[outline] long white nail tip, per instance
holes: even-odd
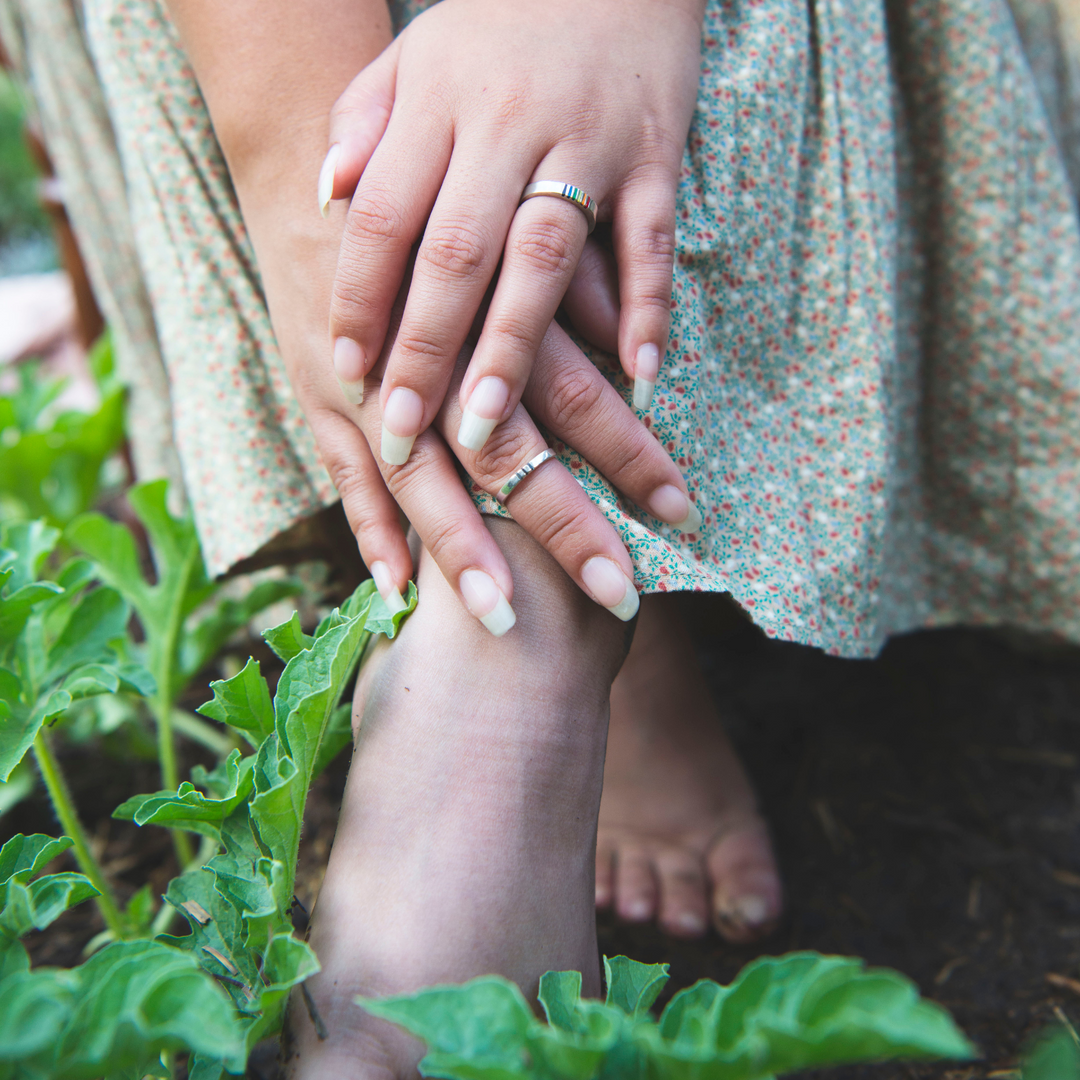
[[[674,528],[680,532],[686,534],[698,532],[701,528],[703,521],[702,515],[695,505],[691,501],[689,512],[683,520],[675,524]]]
[[[480,451],[487,441],[498,422],[497,418],[491,419],[479,416],[466,408],[463,413],[457,436],[458,443],[466,449],[473,451]]]
[[[511,606],[491,576],[481,570],[466,570],[461,574],[459,585],[463,597],[470,611],[494,637],[501,637],[516,624],[516,616]]]
[[[407,461],[411,452],[416,436],[399,436],[392,433],[384,424],[381,437],[380,454],[383,462],[389,465],[404,465]]]
[[[655,383],[643,378],[635,378],[633,394],[633,405],[640,411],[645,411],[649,409],[651,405],[654,393]]]
[[[509,602],[500,594],[494,609],[486,615],[481,616],[479,620],[493,636],[500,637],[507,633],[516,624],[516,616]]]
[[[608,608],[616,617],[625,622],[631,620],[638,612],[640,601],[638,593],[633,583],[627,580],[626,591],[622,600],[616,605]]]
[[[363,403],[364,397],[364,380],[362,379],[355,382],[349,382],[337,376],[338,383],[348,403],[355,405],[359,405]]]
[[[743,925],[756,926],[765,922],[768,914],[768,904],[762,897],[752,895],[740,897],[732,906]]]
[[[335,143],[328,152],[321,167],[318,182],[318,199],[320,212],[324,219],[328,216],[329,203],[332,199],[336,169],[341,150],[340,144]]]
[[[380,595],[392,615],[405,610],[408,606],[394,582],[387,564],[377,561],[371,565],[370,570]]]

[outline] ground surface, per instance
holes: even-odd
[[[765,642],[750,625],[727,620],[723,633],[700,637],[713,688],[759,788],[775,833],[788,888],[790,912],[781,930],[759,950],[729,947],[714,935],[698,943],[674,943],[654,931],[601,920],[600,939],[604,952],[672,964],[672,991],[706,975],[725,982],[756,953],[806,948],[857,955],[908,973],[930,995],[948,1007],[984,1051],[984,1059],[971,1067],[890,1065],[830,1072],[838,1080],[937,1077],[959,1080],[1008,1075],[1025,1038],[1061,1011],[1076,1024],[1080,1011],[1080,652],[1039,650],[988,632],[943,630],[896,639],[875,662],[838,661],[799,647]],[[74,753],[68,769],[77,795],[104,848],[107,867],[129,888],[148,879],[160,888],[171,873],[169,843],[162,832],[109,821],[107,812],[134,790],[155,790],[153,766],[132,767],[101,749]],[[314,896],[332,837],[336,799],[344,780],[344,759],[324,778],[311,803],[301,879],[305,898]],[[36,963],[76,963],[81,945],[97,930],[93,909],[84,905],[31,943]],[[47,806],[35,798],[0,822],[0,835],[54,829]],[[252,1075],[273,1076],[271,1059],[254,1063]]]

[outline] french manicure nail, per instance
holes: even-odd
[[[380,595],[392,615],[405,610],[408,606],[401,593],[394,582],[391,572],[387,564],[381,561],[375,561],[370,568],[371,574]]]
[[[341,145],[336,143],[330,147],[321,167],[318,182],[318,199],[321,216],[325,219],[328,215],[329,204],[332,199],[336,169],[341,150]]]
[[[683,492],[673,485],[665,484],[656,489],[649,498],[648,509],[659,519],[672,525],[682,533],[694,533],[700,530],[703,519],[697,508]]]
[[[358,343],[346,337],[340,337],[335,340],[333,348],[333,364],[337,380],[348,402],[355,405],[362,404],[364,397],[364,351]]]
[[[647,343],[640,346],[635,357],[635,378],[633,396],[634,406],[641,411],[646,411],[651,405],[656,381],[659,369],[659,350],[657,344]]]
[[[509,388],[502,378],[489,376],[481,379],[471,393],[463,413],[457,436],[459,444],[468,450],[479,451],[484,446],[498,422],[508,402],[510,394]]]
[[[637,613],[639,605],[639,597],[634,584],[614,561],[604,556],[597,556],[588,560],[581,569],[581,576],[586,586],[596,601],[606,608],[622,621],[629,621]]]
[[[478,570],[466,570],[459,576],[459,588],[471,613],[485,626],[494,637],[501,637],[516,624],[516,616],[512,608],[492,577],[485,572]]]
[[[390,394],[383,409],[383,420],[380,453],[383,461],[390,465],[402,465],[406,463],[419,430],[423,414],[423,401],[416,392],[406,387],[397,387]]]

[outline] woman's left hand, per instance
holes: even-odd
[[[415,244],[419,245],[404,315],[381,384],[382,458],[393,465],[406,461],[414,440],[438,415],[460,352],[502,258],[501,268],[478,342],[458,394],[463,418],[456,439],[475,452],[516,408],[540,345],[578,264],[587,233],[586,214],[562,198],[541,196],[519,204],[525,185],[539,179],[574,184],[595,198],[599,219],[610,221],[620,286],[619,355],[625,372],[635,379],[635,403],[647,409],[667,341],[674,243],[676,183],[698,85],[702,0],[443,0],[415,19],[379,58],[361,72],[335,105],[319,199],[352,197],[346,217],[331,312],[335,370],[347,391],[373,369],[385,342],[391,311]]]

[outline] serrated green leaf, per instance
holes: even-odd
[[[22,631],[34,608],[38,605],[61,594],[63,590],[57,585],[51,582],[34,582],[25,585],[0,599],[0,652],[7,651]]]
[[[46,876],[26,885],[14,879],[0,888],[0,933],[13,938],[21,937],[32,929],[44,930],[69,908],[99,894],[97,890],[84,875],[73,873],[62,873]]]
[[[395,637],[400,625],[412,612],[415,608],[418,598],[415,584],[411,580],[408,584],[405,609],[392,614],[371,582],[370,606],[366,620],[365,627],[369,632],[383,634],[391,639]]]
[[[17,1062],[43,1058],[42,1064],[46,1065],[71,1014],[78,986],[77,978],[66,972],[50,969],[35,971],[24,970],[10,975],[0,983],[0,1062]]]
[[[0,985],[9,976],[29,970],[30,965],[29,956],[26,950],[18,940],[0,936]],[[4,1022],[0,1020],[0,1027]]]
[[[252,789],[253,758],[241,759],[239,750],[233,750],[223,764],[226,787],[220,797],[207,797],[190,782],[183,782],[176,792],[163,791],[152,795],[141,795],[129,799],[114,811],[113,818],[135,821],[138,825],[152,824],[188,829],[217,839],[221,823],[241,804],[245,802]]]
[[[214,694],[213,700],[199,707],[196,711],[222,723],[228,724],[245,733],[252,745],[257,747],[274,730],[274,713],[269,691],[258,661],[251,658],[238,674],[227,680],[214,681],[209,685]]]
[[[669,964],[643,964],[623,956],[604,958],[605,981],[607,990],[605,1004],[618,1008],[631,1017],[646,1015],[667,982],[669,977]]]
[[[312,780],[318,777],[340,753],[353,743],[352,715],[353,706],[351,701],[346,701],[332,712],[322,739],[312,773]]]
[[[269,646],[282,661],[287,663],[300,653],[310,648],[315,639],[304,633],[301,627],[299,613],[295,611],[287,622],[263,631],[263,636]]]
[[[464,1080],[508,1080],[531,1076],[527,1063],[526,1036],[535,1019],[520,991],[512,982],[497,976],[483,976],[460,986],[431,987],[412,994],[378,999],[357,997],[356,1002],[369,1013],[395,1023],[426,1042],[429,1051],[420,1064],[421,1075]]]
[[[17,834],[0,847],[0,886],[14,879],[25,884],[38,873],[53,859],[73,846],[71,838],[64,836],[56,838],[43,834]]]
[[[241,1072],[246,1055],[240,1026],[223,991],[197,964],[191,954],[153,941],[113,942],[77,969],[79,990],[54,1051],[55,1080],[85,1080],[127,1069],[145,1069],[164,1050],[189,1050],[225,1061],[231,1071]]]

